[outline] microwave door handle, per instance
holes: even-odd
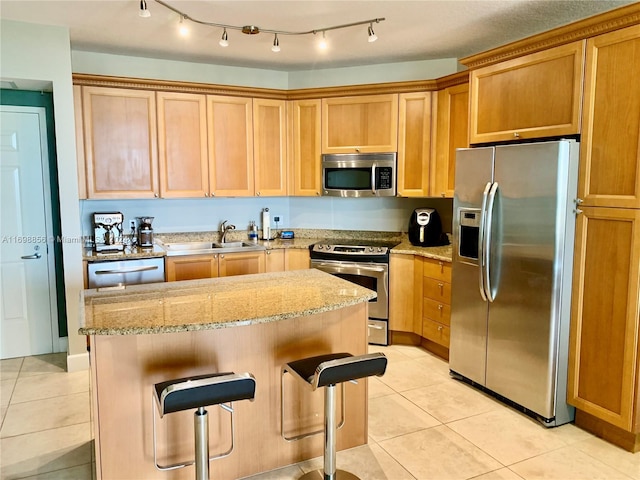
[[[373,196],[377,196],[376,187],[376,186],[377,164],[375,162],[372,164],[371,171],[371,188]]]

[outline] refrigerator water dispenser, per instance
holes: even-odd
[[[460,257],[476,260],[478,260],[478,253],[480,225],[480,209],[459,209],[459,249],[458,253]]]

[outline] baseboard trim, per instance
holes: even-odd
[[[67,355],[67,371],[70,373],[89,369],[89,356],[88,352],[86,353],[71,355]]]

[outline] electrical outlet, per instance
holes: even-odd
[[[283,223],[283,216],[279,214],[275,214],[277,215],[273,215],[273,222],[277,224],[282,225]]]

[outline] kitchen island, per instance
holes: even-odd
[[[345,351],[357,355],[367,352],[367,302],[376,296],[374,292],[317,270],[296,271],[191,281],[137,285],[121,290],[85,290],[81,297],[82,325],[78,333],[90,336],[92,418],[94,425],[97,479],[190,479],[194,477],[193,467],[167,472],[158,471],[154,465],[153,440],[153,420],[156,415],[158,463],[167,464],[193,459],[193,412],[179,412],[159,418],[152,405],[152,384],[172,379],[216,372],[251,372],[257,381],[255,400],[235,403],[235,450],[230,456],[211,462],[211,478],[235,479],[322,455],[324,438],[320,435],[289,443],[280,436],[281,366],[288,361],[324,353]],[[322,391],[313,392],[287,376],[284,386],[287,408],[284,415],[285,433],[290,436],[323,428]],[[357,384],[346,384],[346,424],[338,433],[338,449],[345,449],[367,442],[367,381]],[[226,451],[230,443],[228,414],[216,406],[208,407],[210,418],[210,447],[212,455]]]

